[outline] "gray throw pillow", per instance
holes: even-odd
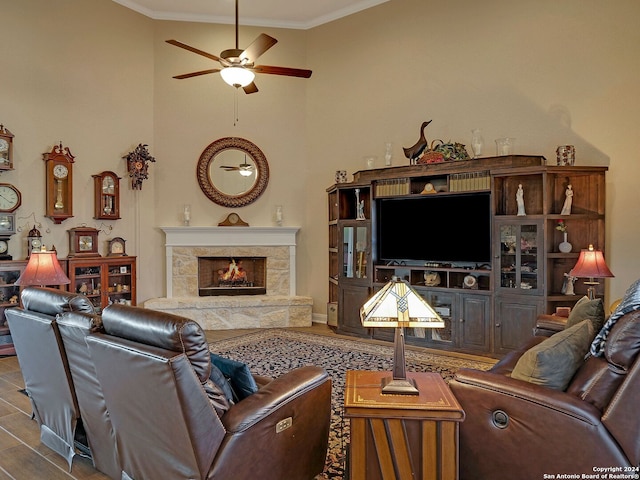
[[[564,391],[577,370],[583,362],[594,335],[593,325],[589,319],[583,321],[552,336],[525,352],[518,361],[510,377],[517,379],[559,390]]]
[[[566,327],[571,327],[581,322],[586,319],[589,319],[592,323],[596,333],[602,328],[605,318],[605,314],[602,299],[589,300],[588,296],[584,296],[574,306],[569,315],[567,322]]]

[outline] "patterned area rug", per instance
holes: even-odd
[[[279,376],[293,369],[308,365],[323,366],[332,378],[332,413],[328,454],[324,473],[316,478],[320,479],[339,479],[343,478],[347,448],[349,441],[349,420],[343,418],[344,384],[347,370],[372,370],[391,371],[393,362],[393,346],[371,344],[345,339],[278,329],[269,329],[263,331],[209,344],[211,352],[246,363],[254,374],[273,377]],[[443,355],[406,350],[407,371],[426,372],[439,372],[447,382],[457,369],[464,367],[487,370],[493,362],[474,361]]]

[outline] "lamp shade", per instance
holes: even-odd
[[[32,251],[27,266],[15,283],[16,285],[27,286],[31,285],[46,286],[48,285],[53,286],[67,284],[71,282],[62,269],[59,262],[55,251]]]
[[[367,327],[412,327],[435,328],[444,328],[444,321],[422,297],[413,290],[407,282],[395,277],[364,304],[360,311],[362,326]]]
[[[594,249],[593,245],[589,245],[589,249],[582,249],[577,262],[571,271],[571,276],[582,278],[609,278],[614,276],[606,264],[604,258],[602,251]]]
[[[254,72],[246,68],[242,67],[236,67],[233,66],[224,68],[219,72],[225,82],[231,86],[240,87],[244,87],[250,84],[254,80],[255,76]]]

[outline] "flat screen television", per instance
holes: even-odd
[[[417,261],[447,263],[489,263],[491,259],[491,227],[490,194],[486,192],[449,195],[431,195],[414,197],[379,199],[377,203],[376,227],[377,235],[377,252],[379,261]]]

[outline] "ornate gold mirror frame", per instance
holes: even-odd
[[[241,207],[252,203],[265,191],[269,178],[269,168],[267,160],[263,152],[253,143],[245,139],[237,137],[225,137],[211,143],[202,153],[197,164],[197,180],[202,191],[210,200],[219,205],[227,207]]]

